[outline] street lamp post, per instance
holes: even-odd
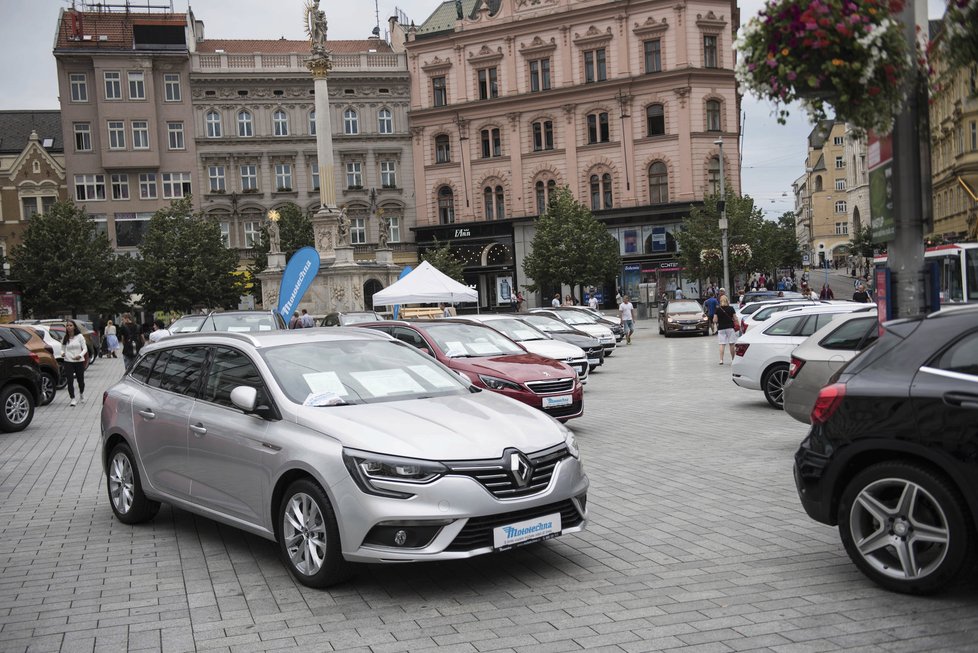
[[[713,142],[719,147],[720,198],[719,205],[721,216],[719,222],[719,227],[721,231],[721,239],[723,263],[723,286],[732,298],[734,295],[730,283],[729,257],[728,246],[728,222],[726,214],[724,165],[723,150],[723,140],[720,138]]]

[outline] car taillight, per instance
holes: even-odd
[[[746,322],[742,322],[741,325],[741,335],[745,335],[748,328],[748,324]]]
[[[842,401],[846,392],[844,383],[836,383],[823,387],[817,398],[811,413],[811,422],[813,425],[825,423],[834,413],[838,408]]]
[[[736,356],[744,356],[750,345],[748,344],[735,344],[735,350]]]
[[[794,379],[805,363],[805,361],[796,357],[792,356],[789,367],[789,378]]]

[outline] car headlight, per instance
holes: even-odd
[[[344,448],[343,453],[343,460],[354,481],[364,493],[395,498],[410,498],[413,494],[377,487],[373,481],[383,481],[416,484],[425,484],[435,480],[447,472],[447,468],[439,462],[392,456]]]
[[[672,317],[668,317],[667,320],[670,323],[675,323],[676,319]]]
[[[570,454],[576,459],[580,459],[580,451],[576,442],[576,439],[572,431],[567,430],[565,434],[565,443]]]
[[[479,378],[486,387],[493,390],[501,390],[506,389],[518,391],[522,390],[521,386],[513,382],[495,377],[480,375]]]

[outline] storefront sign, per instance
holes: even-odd
[[[644,265],[641,270],[644,273],[667,272],[675,272],[684,270],[677,261],[663,261],[656,263],[649,263]]]
[[[512,237],[513,229],[511,223],[499,223],[479,224],[475,223],[463,225],[446,225],[435,227],[421,227],[416,230],[416,239],[419,244],[425,244],[437,240],[442,242],[481,238]]]
[[[631,272],[638,271],[642,268],[640,264],[626,264],[624,267],[624,271],[627,272]]]

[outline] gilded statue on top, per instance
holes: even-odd
[[[324,11],[319,8],[319,4],[320,0],[308,0],[306,6],[306,32],[310,39],[312,53],[316,55],[325,55],[327,51],[326,49],[327,31],[327,22]]]

